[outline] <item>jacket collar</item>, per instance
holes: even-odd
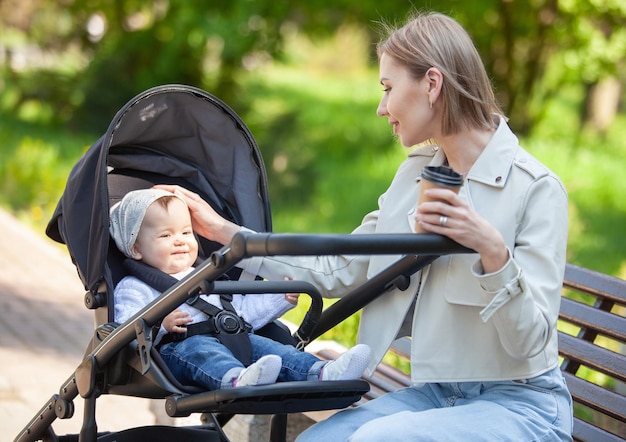
[[[503,117],[500,117],[499,125],[491,139],[468,173],[466,179],[485,184],[491,186],[500,188],[504,187],[513,164],[515,156],[519,146],[518,140],[511,130]],[[423,155],[432,154],[434,150],[434,155],[429,165],[434,166],[439,166],[446,163],[446,158],[443,150],[432,146],[425,146],[411,152],[410,156]]]
[[[519,146],[518,140],[511,130],[503,117],[500,117],[500,121],[495,133],[469,172],[467,178],[473,181],[480,182],[490,186],[502,188],[505,184],[511,171],[515,156]]]

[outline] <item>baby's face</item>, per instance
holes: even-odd
[[[187,206],[177,198],[173,198],[166,208],[156,202],[152,203],[147,210],[133,249],[133,258],[144,262],[168,274],[174,274],[187,269],[194,264],[198,254],[198,244],[192,230],[191,218]]]

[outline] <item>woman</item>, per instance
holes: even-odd
[[[363,309],[358,340],[372,347],[370,370],[374,370],[395,337],[412,334],[411,371],[413,386],[381,397],[353,409],[344,410],[303,432],[298,441],[492,440],[533,441],[571,440],[572,401],[558,367],[556,327],[567,240],[567,194],[558,178],[519,146],[494,98],[484,66],[468,34],[452,18],[436,13],[416,16],[400,29],[394,30],[379,45],[380,79],[384,92],[376,114],[385,117],[404,146],[409,147],[433,138],[436,143],[415,148],[400,166],[388,190],[379,198],[379,209],[367,215],[354,233],[410,233],[416,223],[426,231],[447,236],[477,253],[442,257],[412,277],[408,290],[391,292]],[[392,258],[381,256],[327,256],[283,259],[278,257],[252,258],[246,268],[268,278],[288,276],[313,282],[328,296],[339,295],[387,266]],[[225,244],[241,228],[219,217],[208,205],[184,189],[177,189],[188,199],[198,233]],[[416,206],[420,171],[426,166],[448,165],[466,178],[458,195],[450,190],[430,189],[427,196],[435,200]]]

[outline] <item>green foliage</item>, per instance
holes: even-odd
[[[279,69],[271,68],[264,74],[250,79],[245,88],[251,96],[251,107],[244,119],[251,128],[263,153],[269,175],[271,196],[275,216],[275,230],[288,231],[330,232],[335,231],[349,232],[358,224],[364,214],[376,208],[378,192],[386,187],[392,177],[390,173],[402,159],[403,151],[393,142],[390,129],[385,120],[376,118],[374,112],[381,91],[373,71],[356,72],[344,77],[315,75],[284,68]]]
[[[25,122],[3,111],[0,118],[0,137],[3,141],[3,146],[0,150],[0,187],[4,190],[0,194],[0,205],[10,208],[15,213],[22,214],[41,231],[49,218],[64,187],[69,171],[92,136],[74,135],[63,132],[57,128],[30,122]]]
[[[559,31],[568,36],[556,57],[552,62],[562,67],[564,72],[564,76],[571,81],[583,81],[591,84],[609,75],[617,75],[624,67],[624,54],[626,50],[626,33],[624,26],[626,19],[626,6],[620,0],[569,0],[560,2],[560,9],[564,18],[563,25]]]
[[[124,25],[111,20],[109,32],[99,45],[96,55],[77,84],[82,94],[82,99],[71,123],[75,127],[86,127],[92,130],[103,130],[119,108],[138,92],[160,84],[177,83],[200,85],[202,78],[201,66],[204,55],[203,46],[207,39],[201,31],[195,31],[201,24],[198,15],[186,10],[172,16],[170,20],[157,20],[150,26],[128,32],[123,30]]]
[[[562,179],[569,193],[570,203],[570,232],[568,260],[586,267],[622,277],[626,277],[626,262],[624,258],[626,247],[626,238],[621,234],[626,223],[626,201],[623,196],[623,176],[625,152],[622,141],[626,135],[624,117],[620,116],[609,132],[605,140],[601,141],[590,133],[578,138],[564,132],[551,137],[537,136],[528,141],[528,149],[552,168]],[[556,118],[551,120],[550,130],[567,129],[568,124],[557,124],[560,120]]]
[[[10,76],[5,79],[4,87],[0,92],[0,107],[19,116],[21,120],[39,123],[57,125],[65,123],[75,111],[79,99],[74,88],[76,81],[76,75],[68,72],[48,69],[24,71],[20,76]],[[54,85],[54,87],[42,87],[42,85]]]
[[[247,95],[240,85],[246,74],[267,61],[285,59],[285,47],[297,32],[304,32],[316,41],[335,34],[347,25],[359,28],[371,63],[375,60],[373,43],[380,39],[378,22],[402,23],[412,11],[433,9],[432,1],[389,0],[385,2],[346,0],[330,3],[320,0],[305,2],[277,2],[273,0],[194,1],[80,0],[60,4],[52,0],[39,0],[37,9],[27,3],[13,9],[1,3],[0,26],[6,27],[8,56],[29,51],[31,42],[44,54],[59,57],[76,50],[80,51],[81,73],[75,77],[71,101],[75,126],[100,130],[118,107],[137,92],[162,83],[186,83],[216,92],[227,102],[245,109]],[[518,133],[525,135],[542,116],[542,103],[556,94],[562,82],[583,80],[590,83],[623,71],[626,12],[620,0],[571,0],[560,2],[541,0],[526,2],[501,1],[461,2],[457,0],[440,0],[436,6],[437,10],[451,15],[467,28],[483,57],[498,94]],[[352,47],[336,50],[334,64],[339,65],[352,54]],[[37,94],[52,88],[39,82]],[[550,71],[551,81],[543,82],[545,73]],[[298,56],[308,58],[308,51]],[[58,114],[67,119],[68,112]]]

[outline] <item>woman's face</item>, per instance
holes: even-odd
[[[393,128],[393,132],[405,147],[410,147],[431,138],[436,137],[435,128],[435,110],[430,106],[429,101],[430,82],[427,75],[420,79],[414,79],[406,67],[400,64],[392,57],[384,52],[380,59],[380,82],[383,86],[384,94],[377,109],[377,116],[386,117]]]

